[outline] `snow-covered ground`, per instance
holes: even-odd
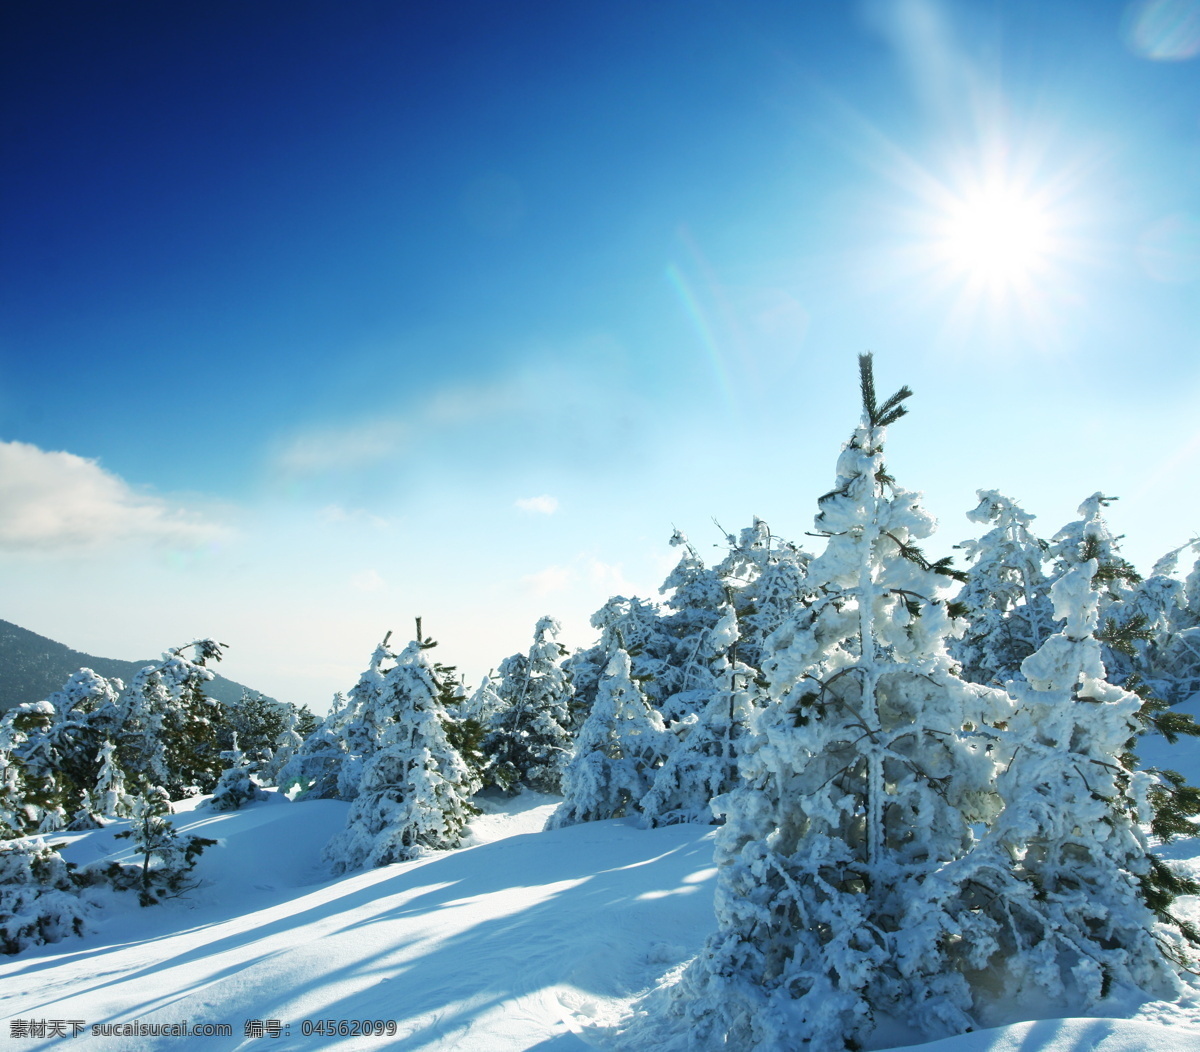
[[[469,1052],[558,1052],[606,1046],[605,1027],[621,1018],[630,1002],[697,951],[712,926],[712,829],[693,825],[646,831],[620,819],[541,832],[555,799],[527,794],[510,801],[487,800],[462,849],[332,880],[320,864],[320,848],[343,825],[348,805],[332,801],[292,803],[277,794],[237,812],[217,814],[194,808],[176,816],[179,829],[219,840],[199,860],[200,887],[162,906],[140,909],[132,896],[110,899],[89,935],[0,959],[0,1044],[17,1049],[59,1045],[116,1049],[391,1049]],[[1190,1004],[1128,1006],[1124,1018],[1040,1020],[926,1044],[923,1052],[1200,1052],[1200,1009]],[[233,1036],[91,1036],[94,1023],[228,1023]],[[65,857],[80,864],[130,851],[113,828],[63,836]],[[88,1028],[76,1039],[14,1036],[13,1021],[83,1023]],[[303,1034],[324,1019],[352,1030],[355,1021],[395,1021],[393,1035]],[[1200,875],[1200,839],[1170,845],[1164,852]]]

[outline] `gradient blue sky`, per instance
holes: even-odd
[[[205,634],[231,644],[224,671],[271,694],[324,709],[334,689],[347,689],[386,629],[406,637],[416,614],[471,681],[528,641],[539,614],[558,615],[570,646],[592,642],[586,617],[613,592],[653,593],[677,555],[666,543],[676,525],[717,558],[715,517],[731,531],[762,515],[779,534],[800,540],[857,413],[855,355],[875,351],[880,387],[913,386],[912,412],[889,436],[893,471],[942,521],[939,551],[976,531],[964,517],[978,488],[1000,488],[1024,502],[1048,536],[1096,489],[1120,496],[1111,518],[1139,567],[1200,532],[1200,2],[641,2],[443,3],[10,0],[0,8],[0,573],[0,616],[84,650],[134,659]],[[954,211],[983,182],[1037,206],[1045,227],[1040,253],[1006,283],[990,284],[939,248]]]

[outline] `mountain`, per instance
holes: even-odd
[[[84,666],[107,678],[117,677],[128,683],[135,673],[156,660],[130,661],[100,657],[74,650],[62,644],[6,621],[0,620],[0,713],[19,704],[41,700],[60,688],[71,674]],[[207,695],[224,703],[237,703],[246,689],[242,684],[218,675],[206,687]]]

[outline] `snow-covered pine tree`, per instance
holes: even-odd
[[[241,698],[234,704],[220,704],[220,725],[218,729],[218,741],[223,751],[233,748],[233,737],[237,738],[237,748],[244,754],[246,762],[255,764],[260,771],[267,767],[272,759],[277,741],[294,716],[293,706],[270,699],[255,691],[243,689]]]
[[[203,638],[164,653],[162,664],[142,668],[122,693],[118,703],[120,712],[116,737],[118,760],[132,785],[139,787],[162,786],[175,798],[213,789],[219,773],[220,763],[216,732],[220,714],[219,706],[205,695],[203,685],[214,676],[206,663],[220,659],[224,645]]]
[[[573,655],[563,663],[574,690],[572,709],[572,733],[577,735],[590,711],[601,681],[616,649],[625,649],[630,661],[631,675],[654,708],[660,712],[663,701],[678,689],[680,670],[675,663],[675,643],[665,626],[655,603],[635,597],[613,596],[590,619],[591,625],[602,633],[596,645]]]
[[[808,566],[813,598],[767,640],[771,701],[760,714],[741,762],[742,781],[720,803],[727,822],[717,834],[717,930],[674,989],[665,1026],[639,1040],[663,1040],[673,1029],[676,1046],[706,1048],[834,1050],[862,1043],[879,1013],[902,1014],[928,1031],[957,1031],[969,1027],[970,989],[962,971],[981,956],[971,914],[945,908],[936,880],[940,869],[971,849],[974,824],[991,818],[998,806],[990,789],[994,768],[986,726],[1009,709],[1005,694],[957,679],[943,641],[955,627],[939,594],[950,561],[928,562],[914,543],[932,533],[934,521],[885,471],[882,450],[886,427],[904,414],[905,387],[880,404],[876,400],[870,355],[859,358],[864,417],[839,457],[835,489],[820,499],[816,527],[827,539],[826,551]]]
[[[128,787],[136,793],[149,786],[162,786],[171,780],[167,762],[164,735],[164,715],[171,703],[169,694],[155,666],[146,666],[136,672],[118,699],[119,715],[114,737],[119,765],[126,774]]]
[[[85,668],[71,675],[63,687],[43,701],[9,710],[0,725],[0,838],[38,831],[49,832],[63,828],[78,830],[96,828],[99,823],[92,796],[104,762],[101,748],[118,723],[119,711],[116,702],[122,686],[120,679],[108,680]],[[109,765],[116,764],[109,754]]]
[[[449,745],[460,755],[467,767],[467,782],[473,786],[472,793],[477,791],[483,784],[483,773],[486,761],[482,749],[485,727],[469,710],[469,702],[466,684],[454,666],[448,666],[435,661],[432,666],[434,679],[439,689],[438,699],[444,712],[443,725]],[[426,648],[436,646],[436,642],[430,639],[425,641]],[[418,618],[418,636],[420,631]]]
[[[1191,732],[1185,725],[1168,729],[1171,720],[1170,707],[1189,700],[1200,690],[1200,621],[1191,610],[1187,584],[1175,577],[1180,553],[1189,548],[1200,548],[1200,541],[1193,540],[1161,557],[1155,564],[1150,575],[1131,588],[1130,593],[1116,609],[1120,618],[1110,616],[1099,634],[1105,646],[1104,653],[1109,679],[1119,681],[1127,688],[1162,701],[1153,723],[1156,730],[1170,734]]]
[[[679,560],[658,591],[667,596],[663,603],[671,613],[662,618],[664,628],[678,639],[689,639],[712,628],[722,615],[722,609],[727,601],[728,587],[716,569],[707,567],[685,534],[676,528],[669,542],[670,546],[684,549]]]
[[[1166,686],[1169,692],[1177,690],[1156,671],[1155,660],[1173,650],[1166,632],[1187,596],[1180,597],[1170,576],[1171,556],[1159,561],[1151,578],[1145,582],[1119,552],[1119,538],[1112,535],[1101,511],[1115,499],[1095,493],[1078,508],[1081,519],[1063,528],[1056,537],[1058,565],[1064,576],[1094,565],[1087,576],[1096,599],[1088,633],[1097,646],[1103,676],[1137,697],[1139,703],[1133,730],[1122,754],[1124,767],[1133,771],[1138,765],[1136,750],[1139,736],[1148,733],[1162,734],[1172,745],[1182,736],[1200,736],[1200,727],[1188,713],[1179,711],[1155,693],[1154,686]],[[1156,835],[1165,837],[1185,831],[1200,812],[1200,789],[1190,785],[1177,771],[1169,769],[1143,772],[1152,809],[1150,824]],[[1146,900],[1162,918],[1169,918],[1169,903],[1183,887],[1166,865],[1151,857],[1142,887]]]
[[[279,764],[276,776],[277,785],[296,798],[352,800],[357,791],[366,759],[378,748],[385,719],[379,708],[380,693],[386,674],[395,664],[396,654],[389,648],[390,630],[373,652],[369,665],[348,695],[337,691],[326,718],[311,729],[289,759]]]
[[[488,727],[496,716],[508,707],[498,691],[497,686],[501,679],[499,672],[494,669],[482,678],[480,684],[470,696],[465,707],[465,715],[475,720],[483,727]]]
[[[1150,833],[1164,843],[1178,836],[1193,836],[1196,831],[1195,818],[1200,815],[1200,790],[1175,769],[1151,767],[1143,769],[1137,752],[1148,732],[1160,734],[1173,746],[1183,737],[1200,737],[1200,727],[1190,713],[1173,707],[1193,696],[1186,686],[1191,665],[1187,633],[1173,630],[1187,606],[1186,587],[1173,576],[1181,548],[1169,553],[1156,562],[1151,574],[1132,589],[1132,595],[1120,606],[1123,624],[1111,617],[1096,637],[1103,642],[1102,655],[1112,654],[1133,669],[1120,685],[1136,695],[1141,705],[1136,714],[1138,734],[1129,739],[1120,760],[1125,769],[1149,780],[1146,795],[1151,809]],[[1174,900],[1180,895],[1200,893],[1200,884],[1177,873],[1153,853],[1148,856],[1148,871],[1140,875],[1140,884],[1146,903],[1163,922],[1175,926],[1193,945],[1200,945],[1200,929],[1171,913]],[[1192,630],[1200,643],[1200,633]]]
[[[969,520],[992,526],[981,538],[956,545],[964,552],[969,565],[966,582],[955,597],[953,608],[968,624],[961,638],[949,641],[950,652],[960,664],[962,677],[973,682],[1002,686],[1018,674],[1021,661],[1038,649],[1054,630],[1049,595],[1049,582],[1043,570],[1050,546],[1029,529],[1035,516],[1024,511],[1016,502],[995,490],[978,490],[979,505],[966,515]]]
[[[739,621],[738,659],[753,668],[762,669],[765,639],[790,617],[808,590],[807,567],[812,557],[798,546],[775,535],[764,520],[755,517],[751,526],[743,529],[738,537],[727,535],[729,552],[715,570],[729,589]]]
[[[116,760],[114,743],[106,739],[101,745],[96,757],[97,773],[95,785],[85,793],[81,812],[92,822],[91,828],[103,826],[105,818],[112,819],[128,817],[131,813],[134,800],[127,792],[124,773]],[[73,828],[90,828],[73,820]]]
[[[643,824],[650,827],[686,822],[711,823],[715,821],[711,801],[735,788],[738,778],[738,757],[759,697],[754,684],[755,670],[736,660],[737,618],[732,606],[727,605],[718,623],[704,633],[705,686],[694,689],[693,700],[700,701],[698,714],[675,732],[683,736],[655,775],[652,787],[639,803]]]
[[[563,775],[563,802],[550,817],[547,828],[559,828],[580,822],[605,820],[634,814],[669,752],[670,737],[657,710],[651,705],[632,676],[629,655],[618,646],[610,659],[589,715],[579,735],[573,755]]]
[[[663,604],[671,612],[661,619],[661,625],[672,641],[671,672],[667,690],[663,692],[661,712],[667,724],[693,719],[698,711],[706,705],[711,695],[709,665],[712,655],[708,646],[712,631],[722,615],[730,591],[715,569],[707,567],[682,531],[675,530],[669,544],[684,549],[679,561],[660,588],[660,593],[669,594]]]
[[[1119,498],[1096,492],[1085,499],[1076,510],[1080,518],[1065,525],[1053,536],[1048,553],[1054,558],[1054,576],[1056,580],[1073,568],[1095,559],[1098,567],[1094,581],[1100,600],[1099,615],[1103,615],[1105,606],[1126,596],[1130,588],[1138,583],[1140,576],[1132,565],[1120,555],[1120,537],[1112,534],[1102,510]]]
[[[369,665],[347,696],[347,703],[340,713],[336,722],[339,735],[346,757],[338,772],[337,798],[352,802],[357,792],[365,764],[380,746],[384,730],[389,718],[381,698],[386,675],[395,664],[398,656],[389,648],[390,630],[374,652]]]
[[[304,739],[298,729],[300,721],[300,713],[293,707],[289,707],[284,726],[274,742],[270,757],[263,769],[264,784],[278,786],[280,773],[296,754],[303,745]]]
[[[253,776],[254,765],[246,754],[239,749],[236,732],[233,737],[232,748],[221,753],[222,759],[226,761],[226,766],[223,770],[209,802],[209,807],[216,811],[230,811],[240,809],[245,803],[267,798],[257,781]]]
[[[572,741],[569,733],[571,685],[560,664],[567,651],[555,639],[562,626],[548,615],[537,622],[532,645],[527,654],[513,656],[501,664],[502,680],[497,691],[505,706],[492,717],[481,746],[486,757],[485,780],[513,794],[523,786],[546,794],[560,791],[563,768],[571,753]]]
[[[564,672],[572,686],[569,730],[573,739],[577,739],[595,700],[607,663],[607,656],[598,645],[586,648],[579,648],[562,662]]]
[[[220,661],[225,646],[210,639],[201,639],[167,652],[158,672],[171,702],[163,715],[162,730],[165,737],[165,758],[170,778],[165,786],[174,798],[212,790],[219,776],[221,764],[216,729],[220,719],[220,705],[204,693],[204,686],[215,675],[206,665],[211,661]]]
[[[67,865],[55,849],[40,840],[0,841],[0,953],[14,954],[32,946],[58,941],[71,934],[81,935],[86,928],[91,910],[88,902],[81,897]]]
[[[1185,589],[1185,600],[1182,612],[1178,615],[1179,619],[1176,623],[1176,627],[1191,627],[1200,624],[1200,537],[1195,537],[1184,548],[1190,547],[1195,558],[1192,566],[1184,581]]]
[[[1063,626],[1021,665],[1025,681],[1013,683],[1017,707],[1008,724],[1007,764],[996,782],[1005,806],[981,845],[961,867],[976,895],[973,905],[994,921],[993,981],[1002,976],[1009,998],[1038,991],[1072,1006],[1091,1007],[1118,987],[1131,987],[1149,995],[1171,996],[1178,987],[1172,960],[1182,959],[1179,931],[1171,928],[1170,893],[1138,823],[1151,821],[1148,775],[1128,769],[1127,750],[1142,702],[1135,694],[1107,682],[1096,631],[1102,594],[1110,578],[1099,576],[1100,562],[1094,557],[1070,565],[1050,589],[1055,616]]]
[[[335,874],[411,859],[426,850],[457,847],[462,829],[475,811],[469,800],[478,787],[466,763],[446,735],[447,714],[440,700],[441,687],[425,654],[433,641],[422,639],[419,619],[416,639],[407,646],[384,677],[378,700],[382,731],[377,748],[364,765],[361,780],[344,829],[328,842],[323,854]]]
[[[97,828],[99,817],[92,805],[91,793],[101,775],[102,749],[105,742],[111,740],[119,725],[120,712],[118,701],[123,685],[119,679],[108,680],[85,667],[70,676],[62,688],[46,698],[56,714],[46,732],[49,750],[55,756],[56,776],[61,788],[62,806],[69,819],[67,829],[78,830]],[[107,762],[114,767],[117,761],[110,754]]]
[[[20,743],[21,738],[10,717],[12,710],[0,717],[0,841],[16,838],[24,833],[30,817],[25,800],[23,778],[20,764],[15,754],[15,749]]]
[[[57,714],[52,704],[45,700],[19,705],[5,713],[3,719],[7,726],[1,737],[9,743],[10,759],[19,770],[21,802],[18,814],[23,814],[25,821],[20,833],[50,833],[64,829],[69,819],[65,806],[69,793],[61,772],[61,757],[52,731]]]
[[[1051,542],[1050,553],[1054,557],[1053,579],[1060,579],[1072,569],[1095,558],[1097,565],[1094,581],[1098,596],[1098,637],[1102,644],[1102,657],[1113,680],[1125,680],[1134,670],[1121,651],[1135,648],[1110,645],[1103,637],[1107,634],[1118,634],[1124,641],[1143,640],[1148,636],[1143,621],[1135,616],[1129,604],[1142,580],[1135,568],[1120,553],[1120,538],[1111,532],[1102,510],[1118,499],[1096,492],[1084,500],[1076,511],[1081,517],[1060,529]]]
[[[295,730],[302,740],[310,734],[319,726],[321,722],[308,707],[305,703],[299,706],[291,705],[292,710],[296,717]]]
[[[336,799],[339,795],[340,774],[348,756],[342,732],[350,706],[345,694],[336,692],[329,715],[307,735],[288,761],[280,767],[276,779],[277,787],[297,799]]]
[[[1161,695],[1172,705],[1191,699],[1200,692],[1200,539],[1195,539],[1188,544],[1197,555],[1194,565],[1185,580],[1180,603],[1172,610],[1167,637],[1160,645],[1157,675],[1169,683]]]
[[[171,808],[167,791],[160,787],[150,787],[143,792],[132,805],[131,828],[115,836],[131,838],[140,863],[138,867],[121,867],[114,864],[108,870],[113,874],[132,868],[136,870],[134,886],[138,888],[141,906],[152,905],[167,897],[173,897],[197,886],[189,881],[191,873],[204,849],[218,842],[212,839],[195,836],[181,837],[170,820]],[[124,882],[115,880],[119,887]]]

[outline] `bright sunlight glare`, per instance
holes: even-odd
[[[948,263],[969,277],[991,285],[1016,285],[1028,280],[1043,264],[1051,249],[1048,219],[1042,209],[1031,199],[1005,188],[987,188],[954,202],[946,218],[941,246]]]

